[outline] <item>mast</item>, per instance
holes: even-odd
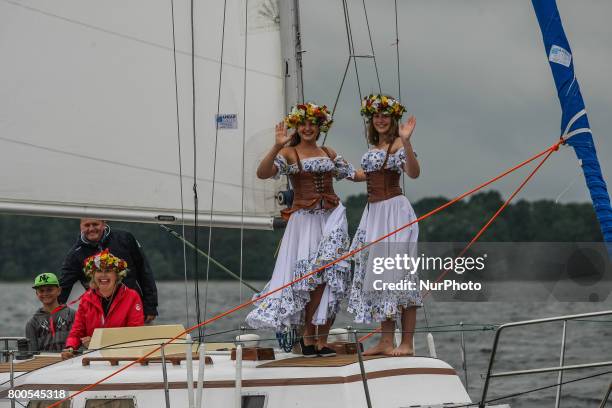
[[[284,90],[285,116],[293,106],[304,101],[302,65],[302,55],[299,10],[299,0],[279,0],[279,10],[281,43],[282,69],[284,80]],[[278,192],[276,196],[278,205],[291,206],[292,199],[292,189],[289,181],[287,178],[286,190]],[[277,216],[273,222],[273,229],[285,228],[287,222]]]
[[[281,51],[283,63],[285,98],[285,108],[287,114],[291,106],[303,102],[304,98],[303,91],[302,64],[302,58],[301,39],[299,13],[299,0],[280,0],[279,5],[280,28],[281,34]]]

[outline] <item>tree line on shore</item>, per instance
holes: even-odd
[[[17,281],[33,279],[35,275],[44,272],[59,273],[64,256],[78,237],[79,224],[78,220],[8,215],[0,215],[0,281]],[[508,206],[479,240],[493,242],[599,242],[603,239],[591,203],[575,203],[561,204],[548,200],[527,201],[521,200]],[[419,223],[419,242],[468,242],[503,203],[503,197],[495,190],[476,194],[467,200],[461,201]],[[185,275],[185,267],[182,243],[157,225],[113,222],[109,222],[112,228],[123,229],[132,232],[141,243],[152,266],[157,280],[183,280]],[[264,280],[270,277],[274,264],[275,256],[283,231],[263,231],[245,230],[243,244],[243,279]],[[213,228],[210,249],[211,256],[235,273],[239,272],[241,247],[240,230]],[[345,202],[351,236],[356,229],[366,202],[366,195],[349,196]],[[417,215],[421,215],[449,201],[444,197],[430,197],[416,201],[413,205]],[[196,277],[194,251],[187,247],[187,277],[191,279]],[[208,253],[208,228],[198,228],[198,247]],[[220,269],[211,264],[209,273],[210,279],[224,279],[228,277]],[[207,260],[200,256],[198,263],[198,272],[200,279],[206,276]],[[186,238],[192,242],[196,240],[194,228],[186,228]],[[181,233],[181,226],[169,226]]]

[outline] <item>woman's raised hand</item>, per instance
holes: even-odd
[[[409,142],[415,128],[416,124],[416,119],[412,114],[405,123],[401,123],[399,126],[399,135],[403,143],[407,143]]]
[[[287,143],[291,140],[291,136],[288,135],[287,128],[284,122],[279,122],[275,127],[275,144],[280,147],[284,146]]]
[[[275,144],[261,161],[256,172],[258,178],[263,179],[267,179],[272,177],[276,174],[278,170],[274,163],[275,158],[282,150],[285,145],[293,138],[286,133],[288,133],[287,128],[284,122],[279,122],[275,127]]]

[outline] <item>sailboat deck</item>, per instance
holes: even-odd
[[[276,351],[277,360],[265,362],[242,360],[241,386],[246,395],[267,395],[272,408],[291,405],[298,407],[363,406],[362,378],[357,355],[341,355],[333,357],[308,358]],[[98,350],[83,356],[79,356],[15,377],[14,390],[56,390],[74,393],[106,377],[106,380],[75,399],[73,406],[80,408],[84,406],[84,399],[110,395],[138,398],[138,405],[155,407],[162,406],[164,386],[161,364],[139,365],[129,361],[117,361],[117,367],[109,364],[108,358],[102,358]],[[364,364],[374,402],[384,401],[399,406],[469,402],[469,398],[454,369],[442,360],[425,357],[397,357],[369,356],[364,358]],[[215,363],[205,367],[204,386],[209,406],[225,406],[235,393],[236,364],[231,359],[231,353],[210,351],[209,355]],[[166,365],[167,387],[173,399],[186,401],[188,386],[186,361],[182,360],[175,366],[170,360]],[[193,379],[195,384],[199,372],[198,363],[194,360]],[[408,395],[392,391],[400,388],[414,390]],[[0,398],[7,397],[8,387],[0,387]],[[90,358],[90,365],[82,365],[85,358]],[[115,376],[108,377],[119,370],[123,370]],[[133,365],[125,370],[127,364]]]
[[[351,354],[347,355],[338,355],[333,357],[317,358],[309,358],[300,356],[271,361],[257,366],[257,368],[267,368],[290,367],[340,367],[356,363],[358,362],[358,356],[355,354]],[[365,361],[374,359],[385,358],[385,356],[364,356],[363,359]]]
[[[275,383],[285,379],[289,376],[300,377],[308,377],[310,383],[313,379],[331,377],[342,377],[342,383],[348,378],[352,379],[360,373],[357,355],[341,355],[333,357],[306,358],[299,356],[277,352],[276,360],[264,362],[243,361],[243,378],[246,387],[250,380],[266,379]],[[32,371],[38,368],[43,368],[30,373],[30,381],[41,384],[51,384],[92,383],[110,374],[131,361],[117,361],[118,366],[111,365],[107,358],[102,358],[97,351],[84,356],[78,356],[70,360],[60,361],[59,357],[38,357],[14,366],[16,372]],[[420,357],[398,357],[368,356],[363,358],[367,370],[371,376],[373,371],[382,371],[385,375],[434,374],[455,376],[456,372],[444,362],[436,359]],[[215,363],[206,366],[206,382],[227,381],[232,387],[235,376],[235,362],[231,360],[230,353],[217,353],[210,356]],[[161,374],[160,364],[153,364],[147,367],[137,364],[129,368],[129,374],[124,373],[105,382],[107,384],[151,382],[151,373],[154,371]],[[177,366],[168,361],[168,381],[173,382],[185,382],[186,363],[183,359]],[[194,360],[194,369],[197,373],[198,362]],[[90,359],[89,364],[83,364],[83,359]],[[125,381],[125,375],[129,377],[129,381]]]
[[[48,366],[56,363],[62,360],[59,355],[39,355],[31,359],[22,361],[18,361],[14,362],[13,366],[14,372],[28,372]],[[0,363],[0,373],[9,373],[11,369],[10,367],[10,363]]]

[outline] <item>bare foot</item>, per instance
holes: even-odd
[[[391,342],[387,342],[381,341],[376,345],[364,351],[363,354],[364,356],[379,355],[389,355],[393,350],[393,343]]]
[[[407,356],[414,356],[414,351],[411,345],[402,343],[397,347],[391,350],[391,352],[387,355],[396,356],[394,357]]]

